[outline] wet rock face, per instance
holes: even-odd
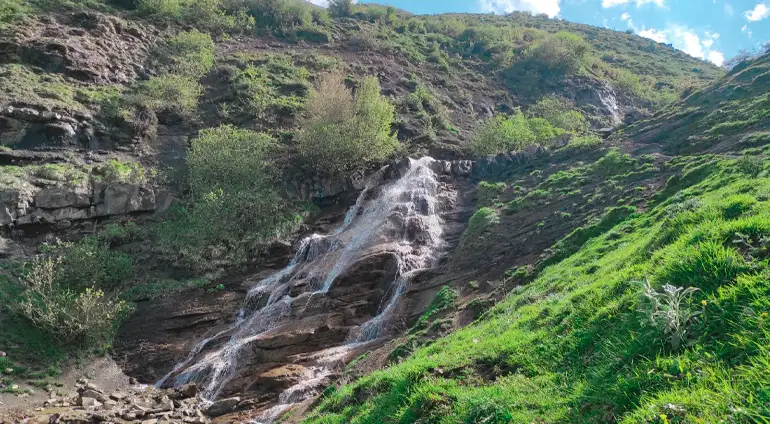
[[[364,190],[346,215],[322,233],[307,237],[294,244],[290,257],[275,262],[278,269],[247,280],[243,285],[249,292],[234,291],[217,294],[218,300],[205,293],[178,295],[174,298],[142,302],[133,317],[126,322],[116,342],[117,360],[128,373],[152,383],[163,377],[163,387],[195,381],[209,398],[222,399],[241,397],[240,403],[227,404],[224,414],[237,413],[248,405],[250,418],[278,413],[281,407],[312,396],[335,379],[339,367],[397,332],[403,316],[390,312],[407,289],[413,274],[434,264],[448,244],[443,241],[443,227],[453,228],[462,224],[450,222],[456,218],[455,184],[467,181],[473,167],[472,161],[444,162],[422,160],[393,164],[389,172],[380,173],[380,185]],[[239,414],[240,422],[250,421]]]

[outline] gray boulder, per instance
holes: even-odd
[[[40,190],[35,196],[35,205],[40,208],[53,209],[69,207],[73,207],[86,208],[90,206],[91,202],[91,198],[90,188],[86,186],[76,186],[74,187],[53,187]]]
[[[223,399],[218,401],[214,403],[206,409],[205,414],[212,418],[227,414],[234,411],[237,405],[240,403],[241,399],[238,397],[233,397],[231,398]]]

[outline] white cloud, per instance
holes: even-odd
[[[631,18],[629,13],[625,12],[621,15],[621,20],[626,21],[630,20]]]
[[[637,8],[647,4],[653,4],[659,7],[665,7],[665,0],[602,0],[602,8],[608,8],[630,4],[631,3],[636,4]]]
[[[692,30],[685,26],[671,26],[666,29],[658,30],[654,28],[644,29],[638,31],[638,35],[662,43],[670,43],[676,48],[694,57],[709,61],[719,66],[724,63],[724,57],[723,53],[717,50],[712,50],[716,40],[720,37],[719,33],[705,31],[702,37]]]
[[[668,43],[668,31],[664,30],[657,30],[654,28],[649,29],[644,29],[638,32],[639,35],[643,37],[648,38],[660,43]]]
[[[751,10],[745,12],[744,15],[748,20],[753,22],[762,20],[770,16],[770,6],[764,3],[759,3]]]
[[[508,13],[519,10],[530,11],[536,14],[545,13],[550,17],[554,17],[560,13],[560,0],[478,0],[482,11],[500,14]]]
[[[749,29],[747,25],[745,25],[741,28],[741,32],[746,33],[748,38],[751,39],[753,35],[752,31]]]
[[[729,16],[733,16],[734,14],[734,10],[733,6],[729,4],[725,4],[724,7],[724,13]]]
[[[725,58],[723,53],[718,51],[711,51],[708,56],[708,60],[718,66],[722,66],[724,64]]]
[[[328,7],[329,0],[306,0],[309,2],[318,6],[324,7]],[[357,3],[357,0],[353,0],[353,3]]]

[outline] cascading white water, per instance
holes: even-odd
[[[383,298],[377,315],[360,327],[352,330],[345,345],[325,351],[316,359],[316,365],[310,368],[300,383],[286,390],[280,395],[279,403],[254,422],[269,423],[283,411],[313,395],[318,383],[330,374],[332,364],[337,363],[352,347],[379,337],[396,305],[400,295],[407,289],[410,279],[415,272],[433,265],[442,242],[442,229],[438,200],[441,185],[432,168],[435,161],[427,157],[417,160],[410,160],[409,167],[401,178],[382,187],[379,194],[372,200],[368,188],[362,192],[355,204],[347,213],[341,226],[328,235],[314,234],[302,240],[290,264],[254,285],[249,291],[235,323],[227,329],[201,341],[188,356],[156,384],[164,385],[171,381],[175,386],[191,382],[198,383],[205,398],[214,400],[236,372],[239,358],[244,348],[290,318],[293,302],[301,297],[306,302],[305,307],[327,295],[336,279],[360,259],[372,253],[372,249],[390,252],[397,258],[397,273],[387,296]],[[311,282],[312,292],[292,297],[287,289],[297,278]],[[229,335],[229,339],[216,349],[209,350],[214,341],[220,341]]]
[[[603,87],[597,91],[600,100],[603,106],[610,112],[612,119],[612,124],[615,125],[622,123],[622,121],[616,95],[614,89],[608,85]]]

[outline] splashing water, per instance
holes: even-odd
[[[336,279],[362,258],[376,251],[392,252],[397,259],[397,271],[387,299],[383,298],[378,315],[351,332],[346,345],[324,351],[298,383],[281,393],[278,404],[264,412],[254,423],[269,423],[290,407],[316,394],[316,389],[331,373],[332,364],[337,364],[352,348],[381,336],[401,296],[407,289],[411,278],[416,272],[434,265],[437,252],[443,244],[439,199],[441,185],[432,169],[433,159],[426,157],[418,160],[410,160],[409,167],[400,179],[382,186],[378,195],[370,201],[372,187],[367,187],[347,213],[343,223],[329,235],[314,234],[302,240],[289,265],[258,282],[250,289],[234,324],[197,344],[186,358],[156,384],[160,386],[172,383],[176,386],[191,382],[197,382],[205,399],[214,400],[236,373],[240,357],[249,350],[244,348],[290,320],[301,318],[292,315],[292,303],[301,297],[307,306],[328,294]],[[311,282],[311,292],[292,297],[288,289],[291,284],[303,279]]]
[[[621,115],[614,89],[611,86],[607,85],[598,90],[599,99],[604,107],[610,112],[612,119],[612,124],[617,125],[622,123]]]

